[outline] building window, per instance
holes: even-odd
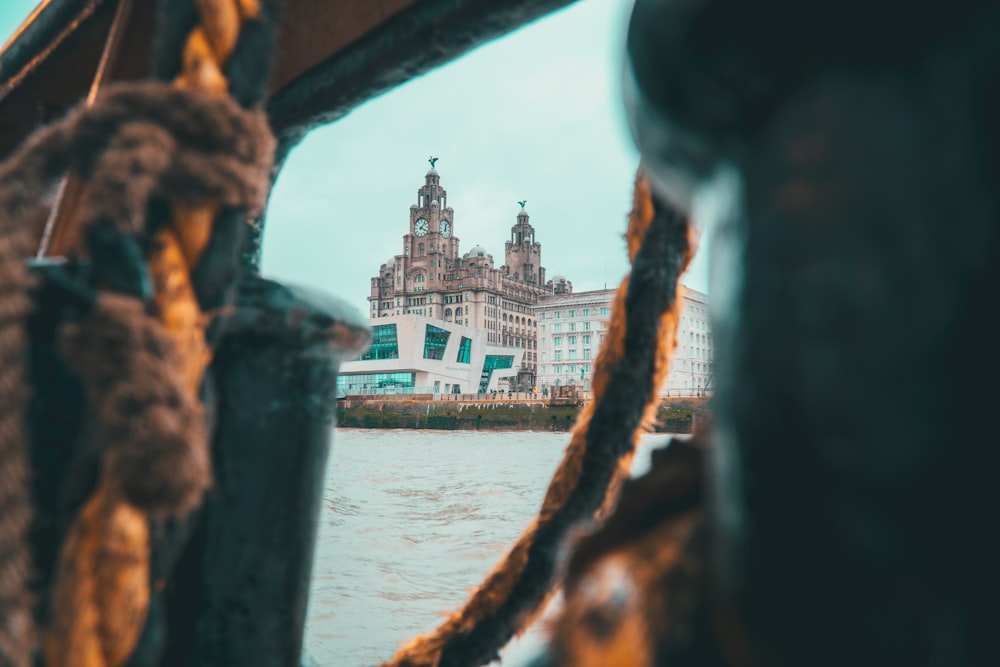
[[[557,336],[553,337],[553,345],[556,346],[560,346],[562,343],[562,337],[560,336]]]
[[[587,360],[591,359],[591,349],[589,348],[584,348],[583,353],[583,358]]]
[[[425,334],[425,340],[423,356],[426,359],[439,360],[443,359],[446,346],[450,335],[449,331],[427,324]]]
[[[576,326],[575,323],[570,323],[569,326],[569,331],[574,331],[576,330]]]
[[[398,349],[398,341],[396,324],[390,324],[386,325],[378,325],[373,327],[373,342],[369,349],[360,357],[360,360],[395,359],[399,358]]]
[[[609,315],[610,313],[610,309],[606,307],[602,307],[600,311],[601,315],[605,317]]]
[[[555,351],[554,352],[554,358],[553,356],[554,361],[561,361],[562,359],[562,352],[561,350],[557,350]]]
[[[480,381],[479,390],[480,393],[485,393],[489,387],[492,374],[494,370],[501,369],[512,368],[513,364],[513,356],[491,355],[486,355]]]
[[[577,337],[575,336],[569,336],[568,339],[568,344],[571,345],[576,345]]]
[[[568,359],[571,360],[575,360],[577,357],[577,352],[575,349],[571,349],[568,353]]]
[[[554,313],[556,319],[560,319],[562,314],[561,311],[557,311]]]
[[[585,335],[581,338],[583,338],[583,344],[586,345],[590,345],[591,341],[591,336],[589,335]]]
[[[457,362],[466,364],[470,363],[471,353],[471,338],[462,336],[458,352]]]
[[[588,309],[583,309],[583,316],[585,317],[589,317],[590,315],[590,310]]]
[[[354,394],[381,394],[412,393],[414,386],[415,372],[395,372],[393,373],[372,373],[342,374],[337,376],[337,383],[338,393],[342,392],[347,395]]]
[[[583,325],[584,330],[590,330],[591,328],[591,322],[587,321],[588,322],[584,322]]]
[[[575,310],[569,310],[568,313],[568,317],[571,318],[575,317]]]
[[[557,374],[561,374],[562,372],[562,367],[558,365],[554,367],[554,373]],[[557,379],[557,386],[559,381]]]
[[[553,326],[553,332],[561,332],[561,324],[556,324],[554,325]]]

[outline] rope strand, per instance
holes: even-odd
[[[24,421],[27,408],[25,354],[27,343],[24,327],[30,306],[27,294],[31,282],[24,265],[24,259],[31,254],[32,236],[22,217],[5,214],[0,221],[0,667],[29,667],[34,637],[31,599],[27,591],[31,559],[27,543],[27,532],[31,515],[29,500],[26,443]],[[12,202],[4,211],[20,209],[13,201],[17,192],[11,192],[11,172],[5,169],[0,174],[0,204]]]
[[[32,136],[12,158],[0,167],[0,667],[30,667],[36,634],[32,612],[32,599],[28,592],[28,581],[31,571],[31,556],[26,535],[32,514],[29,499],[25,419],[28,400],[26,320],[31,307],[28,294],[34,282],[23,264],[35,245],[34,230],[24,223],[36,209],[50,186],[66,167],[66,157],[59,150],[67,139],[62,127],[53,127]]]

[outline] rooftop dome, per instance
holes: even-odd
[[[439,174],[435,168],[431,168],[426,174],[425,176],[439,176]]]
[[[552,281],[553,283],[566,282],[566,278],[563,276],[558,274],[552,277]]]
[[[438,200],[433,200],[430,205],[432,209],[433,208],[436,207],[440,207]]]
[[[478,245],[476,245],[471,248],[463,255],[463,259],[468,259],[478,257],[484,257],[488,256],[487,250]]]

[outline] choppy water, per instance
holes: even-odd
[[[569,434],[521,432],[462,432],[342,429],[337,431],[327,473],[306,631],[306,652],[314,663],[328,667],[369,667],[389,658],[402,641],[435,628],[448,612],[456,610],[537,513],[545,490],[568,442]],[[520,666],[541,642],[541,630],[533,629],[503,652],[503,665]],[[634,472],[648,465],[648,449],[665,441],[664,436],[649,436],[642,441]]]

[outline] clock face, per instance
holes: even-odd
[[[450,238],[451,234],[451,227],[449,221],[442,219],[440,222],[440,231],[441,235],[445,238]]]
[[[428,221],[424,218],[420,218],[415,221],[414,226],[414,232],[416,236],[421,237],[425,236],[429,230],[429,225]]]

